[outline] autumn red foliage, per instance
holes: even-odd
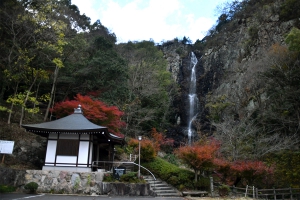
[[[219,144],[216,141],[212,140],[211,141],[207,141],[203,143],[195,143],[190,146],[183,146],[176,150],[175,153],[181,160],[195,171],[195,181],[197,181],[199,171],[201,173],[204,171],[210,171],[213,169],[214,165],[214,159],[216,158],[217,152],[219,148]]]
[[[107,106],[105,103],[98,100],[93,100],[91,97],[78,94],[74,98],[74,100],[68,100],[55,104],[54,108],[51,110],[55,115],[58,118],[64,117],[73,113],[75,108],[80,104],[82,108],[84,116],[92,122],[99,125],[107,127],[110,132],[118,136],[123,137],[123,134],[120,133],[120,128],[125,126],[125,122],[121,121],[121,119],[123,112],[119,110],[116,106]]]
[[[152,139],[153,137],[154,147],[156,152],[160,151],[162,147],[165,150],[169,149],[169,147],[172,148],[174,144],[174,140],[169,138],[166,138],[166,136],[162,134],[164,133],[157,132],[156,128],[152,128],[151,133]]]
[[[274,166],[267,166],[264,162],[260,161],[255,161],[251,160],[241,161],[230,162],[220,158],[214,159],[215,171],[214,176],[219,179],[223,183],[229,185],[241,186],[242,187],[249,185],[263,186],[272,185],[273,181],[274,181],[273,177],[274,173]]]
[[[220,179],[222,183],[229,185],[232,185],[234,181],[232,178],[233,178],[233,174],[231,169],[232,163],[223,158],[215,158],[213,162],[214,162],[214,173],[216,177],[217,175],[218,179]]]
[[[237,186],[238,183],[241,186],[251,185],[256,184],[260,184],[271,185],[273,180],[274,166],[267,166],[264,162],[260,161],[251,161],[253,160],[231,162],[227,160],[219,154],[220,143],[214,139],[203,142],[195,143],[190,146],[183,146],[175,151],[176,155],[186,164],[195,171],[195,181],[198,181],[197,176],[199,173],[206,172],[213,173],[216,178],[224,184],[233,185]]]
[[[262,182],[265,181],[270,182],[272,179],[272,175],[273,177],[275,167],[273,166],[267,166],[264,162],[260,161],[253,161],[250,160],[246,161],[237,161],[233,163],[232,162],[231,169],[236,177],[241,177],[244,182],[246,182],[242,185],[253,185],[255,181],[259,179],[261,183]]]

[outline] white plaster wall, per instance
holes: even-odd
[[[49,162],[54,163],[55,159],[56,149],[57,145],[57,141],[48,140],[47,150],[46,155],[45,161],[46,163]],[[46,164],[49,165],[53,166],[53,164]]]
[[[80,167],[80,164],[88,164],[88,157],[90,160],[89,164],[93,163],[92,162],[92,149],[93,147],[91,143],[90,150],[90,155],[88,154],[89,150],[89,141],[84,141],[80,141],[79,146],[78,163]],[[53,164],[47,164],[48,162],[53,163],[55,162],[55,158],[57,145],[57,141],[49,140],[48,141],[48,145],[46,154],[46,158],[45,160],[47,166],[53,166]],[[70,165],[64,164],[58,164],[55,166],[73,166],[76,164],[77,156],[67,156],[57,155],[56,162],[57,163],[70,163]],[[73,134],[60,134],[59,138],[62,139],[72,139],[77,140],[79,139],[79,135]],[[84,134],[80,136],[80,140],[89,140],[90,135]],[[57,134],[49,134],[49,139],[57,139]]]
[[[57,157],[56,162],[59,163],[70,163],[71,165],[63,164],[56,164],[56,166],[72,166],[76,165],[76,162],[77,156],[61,156],[57,155]],[[73,165],[71,164],[75,164]]]
[[[78,164],[87,164],[88,158],[89,142],[85,141],[80,141],[79,149],[78,160]]]
[[[93,145],[91,141],[90,146],[90,153],[89,157],[90,155],[89,162],[90,160],[89,164],[92,164],[92,159]]]

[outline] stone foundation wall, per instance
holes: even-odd
[[[17,187],[19,191],[24,192],[28,192],[24,189],[24,185],[30,182],[35,182],[39,185],[37,191],[39,193],[71,194],[103,195],[130,196],[153,196],[154,194],[150,189],[150,185],[148,184],[115,183],[102,182],[104,174],[108,172],[79,172],[59,171],[37,170],[15,170],[0,168],[0,176],[5,178],[0,180],[0,184],[11,185]]]
[[[37,192],[42,193],[55,193],[64,194],[62,193],[70,194],[74,193],[85,194],[102,194],[101,189],[99,183],[102,183],[104,173],[100,172],[75,172],[63,171],[33,170],[26,170],[25,177],[25,184],[31,182],[36,182],[39,186]]]

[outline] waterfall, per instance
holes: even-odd
[[[192,51],[191,54],[191,58],[190,62],[191,74],[190,82],[189,95],[189,113],[188,136],[188,144],[191,145],[192,141],[191,141],[193,134],[192,127],[192,123],[194,119],[195,119],[197,115],[197,111],[198,99],[196,93],[196,76],[195,69],[198,62],[198,61],[194,53]]]

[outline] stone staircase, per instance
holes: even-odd
[[[178,197],[182,196],[182,193],[180,192],[172,186],[163,181],[159,179],[154,180],[154,178],[150,175],[146,176],[143,176],[145,181],[146,181],[150,184],[150,188],[157,196],[162,197]]]

